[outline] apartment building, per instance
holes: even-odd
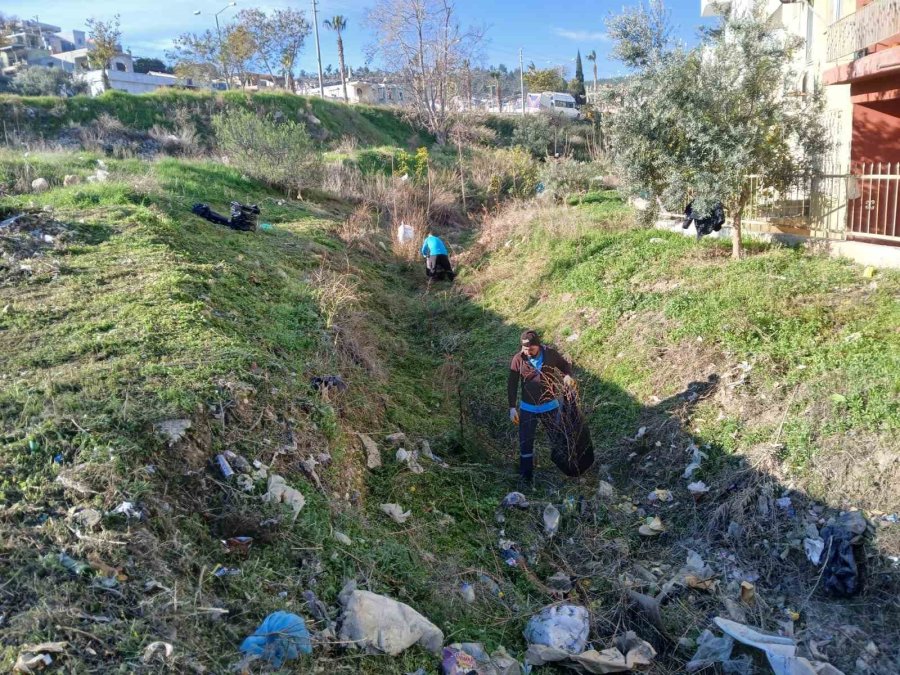
[[[832,151],[822,168],[825,175],[782,200],[789,218],[771,217],[776,210],[761,208],[759,221],[771,229],[792,221],[796,233],[882,245],[900,246],[900,61],[900,0],[765,0],[764,9],[772,28],[803,38],[805,44],[788,67],[798,75],[793,95],[808,95],[821,85],[826,99],[825,121],[832,140]],[[753,7],[753,0],[701,0],[701,16],[739,15]]]

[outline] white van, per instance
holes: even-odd
[[[567,93],[553,92],[545,92],[538,94],[528,94],[527,111],[532,113],[542,111],[550,112],[563,115],[570,118],[575,119],[580,118],[580,113],[576,106],[576,101],[574,97]]]

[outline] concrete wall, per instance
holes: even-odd
[[[137,94],[148,93],[160,88],[186,84],[181,80],[177,78],[129,72],[122,72],[108,69],[107,73],[111,89]],[[90,95],[96,96],[102,93],[104,89],[102,78],[102,71],[95,70],[77,74],[78,78],[88,84]]]

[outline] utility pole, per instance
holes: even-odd
[[[313,15],[314,19],[315,36],[318,68],[318,79],[319,83],[320,97],[324,98],[324,94],[323,79],[321,57],[319,37],[317,14],[317,0],[312,0]]]
[[[524,76],[523,55],[523,51],[521,47],[519,51],[520,69],[520,82],[522,113],[523,117],[525,114],[525,95]]]

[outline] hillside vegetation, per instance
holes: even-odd
[[[532,614],[563,597],[590,610],[591,643],[600,651],[631,630],[655,646],[649,673],[682,673],[711,617],[728,616],[767,630],[791,632],[846,672],[894,673],[900,668],[897,500],[900,362],[900,278],[800,250],[752,244],[747,259],[732,263],[722,245],[639,228],[617,191],[595,189],[598,165],[534,160],[530,152],[470,144],[459,159],[449,148],[432,147],[388,113],[319,102],[322,127],[333,105],[336,131],[318,139],[326,163],[322,185],[299,200],[252,179],[219,158],[90,151],[0,151],[0,501],[0,669],[8,671],[30,644],[66,642],[53,657],[62,672],[226,672],[240,660],[239,645],[271,611],[286,610],[303,616],[314,635],[314,652],[286,665],[285,672],[380,673],[440,672],[436,657],[416,646],[395,657],[345,649],[332,630],[341,613],[338,594],[347,581],[407,603],[442,629],[445,643],[477,641],[524,659],[523,629]],[[525,509],[500,509],[502,497],[516,488],[516,430],[508,421],[505,388],[508,364],[524,328],[534,328],[572,360],[597,453],[596,468],[577,481],[559,475],[539,442],[537,485]],[[872,524],[860,559],[865,582],[861,595],[845,601],[826,596],[802,543],[809,532],[847,508],[864,509]],[[391,237],[400,221],[437,230],[451,245],[461,273],[455,285],[426,285],[416,251]],[[197,201],[223,213],[232,199],[261,206],[260,229],[239,233],[192,215]],[[92,120],[140,109],[143,122],[116,117],[128,135],[163,123],[146,112],[168,98],[105,96]],[[306,499],[302,509],[268,501],[267,473],[281,476]],[[698,472],[710,491],[694,502],[682,472],[702,449]],[[698,587],[683,581],[689,552],[701,557],[713,575]],[[251,470],[229,479],[214,459],[223,452]],[[547,535],[542,516],[547,503],[561,511],[558,533]],[[641,537],[637,528],[656,515],[666,527],[660,537]],[[399,447],[420,452],[421,473],[395,457]],[[379,507],[397,503],[410,517],[397,523]],[[505,561],[501,542],[512,542],[521,556],[514,566]],[[382,465],[374,466],[360,433],[378,445]],[[314,386],[324,376],[339,376],[347,389]],[[655,612],[634,603],[634,591],[657,601]],[[150,646],[159,641],[173,645],[170,657]],[[49,100],[32,120],[53,117]],[[760,653],[749,651],[759,672],[767,672]],[[37,176],[48,179],[46,192],[31,186]],[[232,98],[198,97],[204,107]],[[309,120],[305,102],[289,113]],[[181,106],[195,94],[169,94]],[[252,536],[249,549],[228,539]],[[752,578],[752,598],[739,585]],[[670,490],[670,502],[649,497]]]

